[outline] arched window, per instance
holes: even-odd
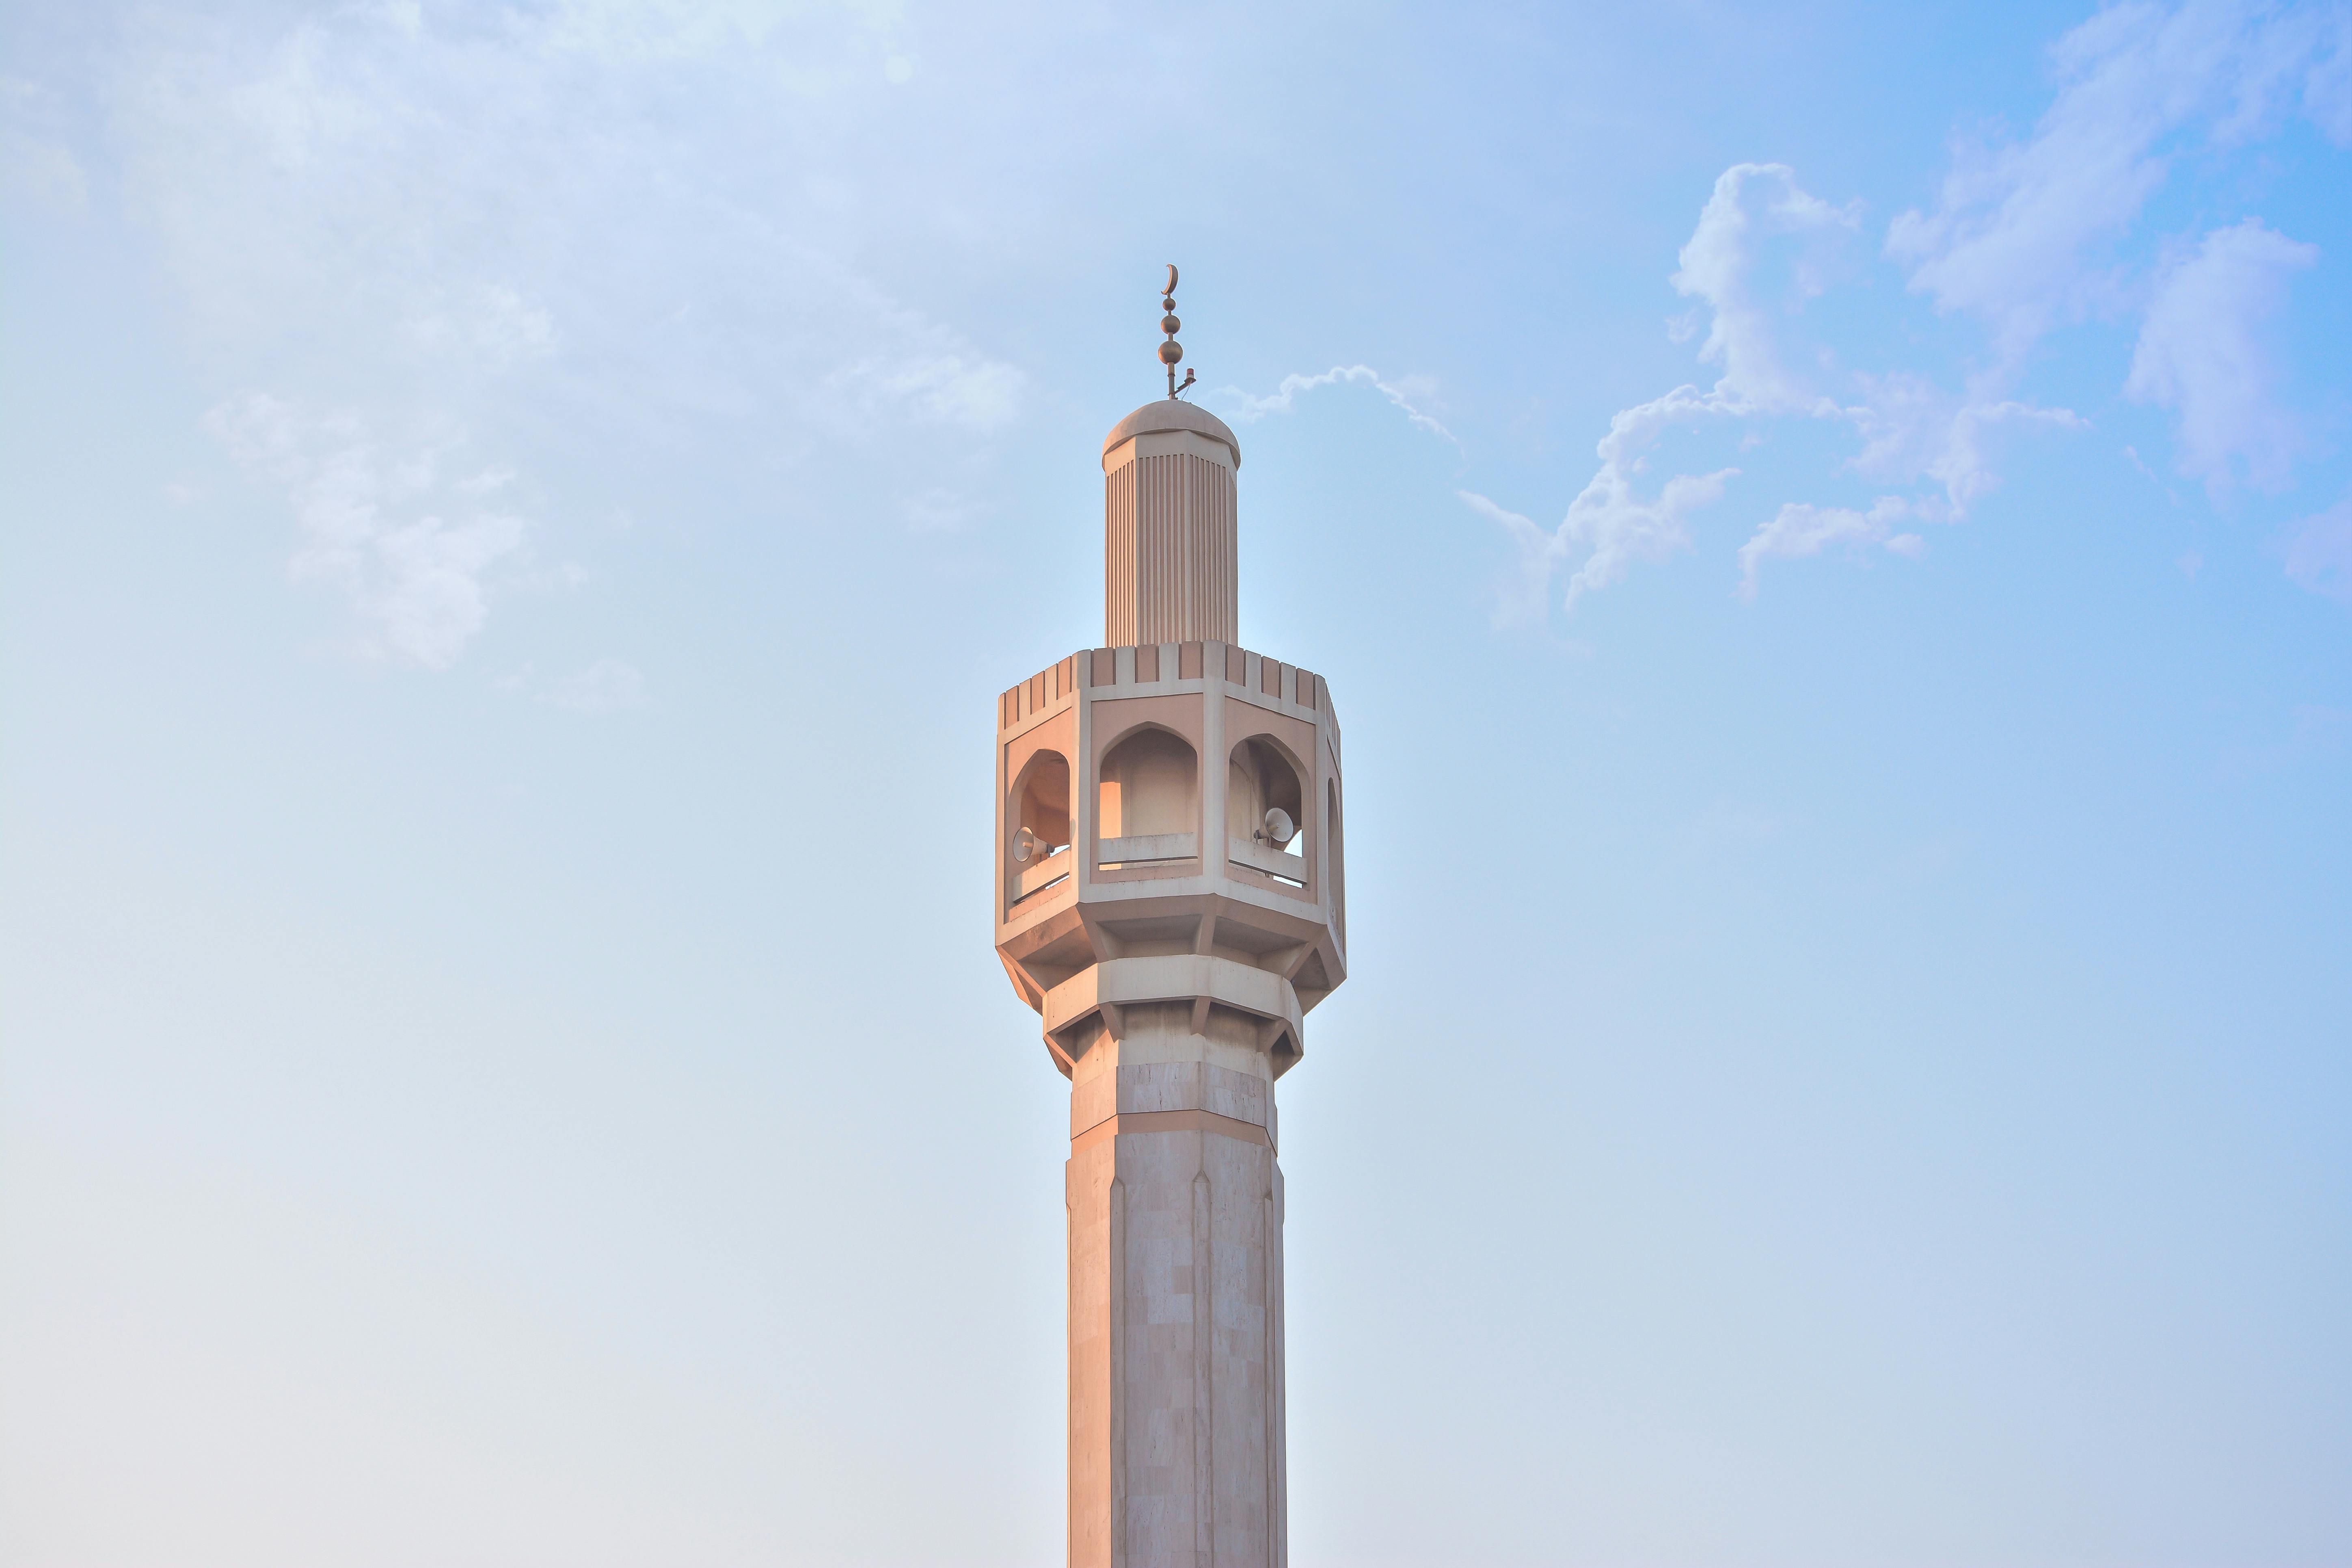
[[[1285,753],[1261,736],[1241,741],[1229,758],[1226,826],[1234,861],[1261,870],[1294,887],[1304,887],[1307,826],[1303,807],[1304,793],[1299,774]]]
[[[1031,758],[1016,783],[1010,818],[1012,826],[1005,849],[1011,858],[1007,879],[1015,902],[1065,879],[1072,862],[1064,856],[1071,841],[1071,772],[1067,760],[1058,752],[1043,750]]]
[[[1027,830],[1052,851],[1066,847],[1070,841],[1070,770],[1066,759],[1055,752],[1038,752],[1025,770],[1018,804],[1016,827]]]
[[[1192,745],[1168,731],[1147,727],[1124,738],[1103,758],[1097,787],[1097,831],[1100,843],[1100,864],[1106,868],[1198,857],[1198,758]]]

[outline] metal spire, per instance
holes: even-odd
[[[1167,339],[1158,349],[1158,356],[1167,370],[1170,399],[1176,399],[1181,391],[1191,386],[1195,379],[1194,372],[1188,370],[1181,386],[1176,381],[1175,368],[1183,357],[1183,348],[1175,337],[1182,323],[1174,313],[1174,294],[1178,280],[1178,268],[1171,263],[1168,265],[1168,279],[1163,290],[1161,328]]]

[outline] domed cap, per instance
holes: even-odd
[[[1232,454],[1234,466],[1237,470],[1240,459],[1237,437],[1226,424],[1209,412],[1180,399],[1163,398],[1149,403],[1131,413],[1113,427],[1104,441],[1103,455],[1107,468],[1108,456],[1117,447],[1140,435],[1163,432],[1192,432],[1223,444]]]

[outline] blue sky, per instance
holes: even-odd
[[[0,19],[0,1560],[14,1564],[1035,1563],[1061,1553],[1061,1080],[988,948],[992,696],[1099,634],[1099,439],[1158,380],[1155,284],[1173,259],[1199,398],[1241,433],[1244,641],[1327,675],[1349,740],[1351,970],[1286,1080],[1293,1559],[1315,1564],[2319,1564],[2352,1558],[2352,963],[2351,12],[2344,6],[843,7],[577,0],[570,4],[11,7]]]

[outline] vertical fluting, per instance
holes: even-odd
[[[1279,1468],[1283,1459],[1283,1438],[1278,1405],[1281,1383],[1280,1345],[1281,1325],[1279,1287],[1281,1247],[1276,1200],[1271,1190],[1260,1200],[1262,1234],[1265,1237],[1265,1266],[1261,1277],[1261,1300],[1265,1336],[1265,1375],[1262,1389],[1265,1500],[1265,1562],[1269,1568],[1277,1568],[1282,1552],[1283,1523],[1279,1489]]]
[[[1213,1283],[1212,1207],[1209,1178],[1205,1167],[1192,1180],[1191,1267],[1192,1351],[1193,1526],[1194,1550],[1199,1568],[1212,1568],[1214,1556],[1215,1477],[1213,1373],[1215,1298]]]
[[[1110,1375],[1105,1389],[1109,1438],[1105,1457],[1109,1466],[1110,1510],[1108,1533],[1111,1568],[1128,1568],[1133,1559],[1128,1537],[1126,1388],[1128,1374],[1125,1317],[1127,1303],[1125,1259],[1127,1256],[1126,1191],[1115,1176],[1110,1184],[1107,1256],[1112,1266],[1105,1271],[1108,1290],[1107,1348]],[[1069,1568],[1079,1568],[1082,1560],[1074,1554]]]
[[[1237,642],[1237,539],[1234,477],[1231,468],[1189,451],[1134,456],[1106,477],[1106,645],[1115,647],[1187,641]]]
[[[1138,554],[1136,487],[1139,474],[1131,462],[1106,476],[1106,647],[1131,647],[1138,642],[1137,606],[1132,588],[1137,579]]]
[[[1266,1458],[1267,1498],[1267,1568],[1286,1568],[1286,1354],[1284,1293],[1283,1179],[1279,1165],[1270,1165],[1271,1188],[1265,1202],[1265,1353],[1268,1418]]]

